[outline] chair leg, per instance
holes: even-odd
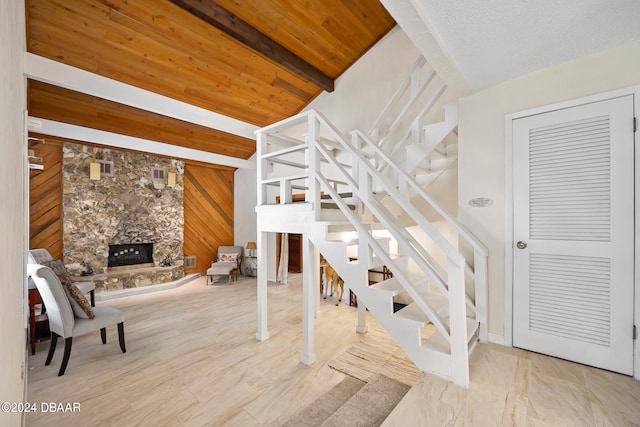
[[[50,364],[52,359],[55,352],[57,341],[59,335],[53,332],[51,332],[50,345],[48,354],[45,362],[45,366],[49,365]]]
[[[124,330],[124,325],[122,322],[117,324],[118,332],[119,342],[122,353],[126,353],[125,341]]]
[[[100,331],[101,339],[103,344],[106,344],[106,328],[101,328]]]
[[[95,307],[95,289],[94,289],[90,291],[90,303],[92,307]]]
[[[58,376],[60,376],[64,375],[66,369],[70,354],[72,346],[72,337],[69,337],[65,339],[65,346],[63,358],[61,366],[59,371]]]

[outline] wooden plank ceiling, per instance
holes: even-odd
[[[265,126],[297,113],[352,64],[396,24],[378,0],[219,0],[27,0],[27,36],[29,52],[259,126]],[[29,86],[30,115],[102,129],[117,127],[120,133],[246,159],[256,150],[252,141],[153,114],[33,81]],[[231,35],[220,30],[226,24]]]

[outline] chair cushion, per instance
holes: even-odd
[[[49,267],[58,277],[70,302],[75,318],[93,319],[95,317],[91,305],[78,288],[72,281],[62,261],[56,259],[42,263],[42,265]]]
[[[76,319],[73,329],[73,336],[77,336],[113,325],[124,322],[124,313],[121,311],[111,307],[105,306],[94,307],[95,315],[94,319]]]
[[[236,262],[215,262],[207,271],[207,275],[224,275],[228,274],[237,267]]]

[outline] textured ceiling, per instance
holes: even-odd
[[[448,54],[472,89],[480,89],[537,70],[602,51],[640,39],[640,0],[411,0],[392,0],[408,3],[415,9]],[[394,16],[402,27],[402,20]]]

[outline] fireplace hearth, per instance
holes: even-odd
[[[125,244],[109,245],[108,267],[115,267],[153,263],[153,243],[137,243],[135,244]]]

